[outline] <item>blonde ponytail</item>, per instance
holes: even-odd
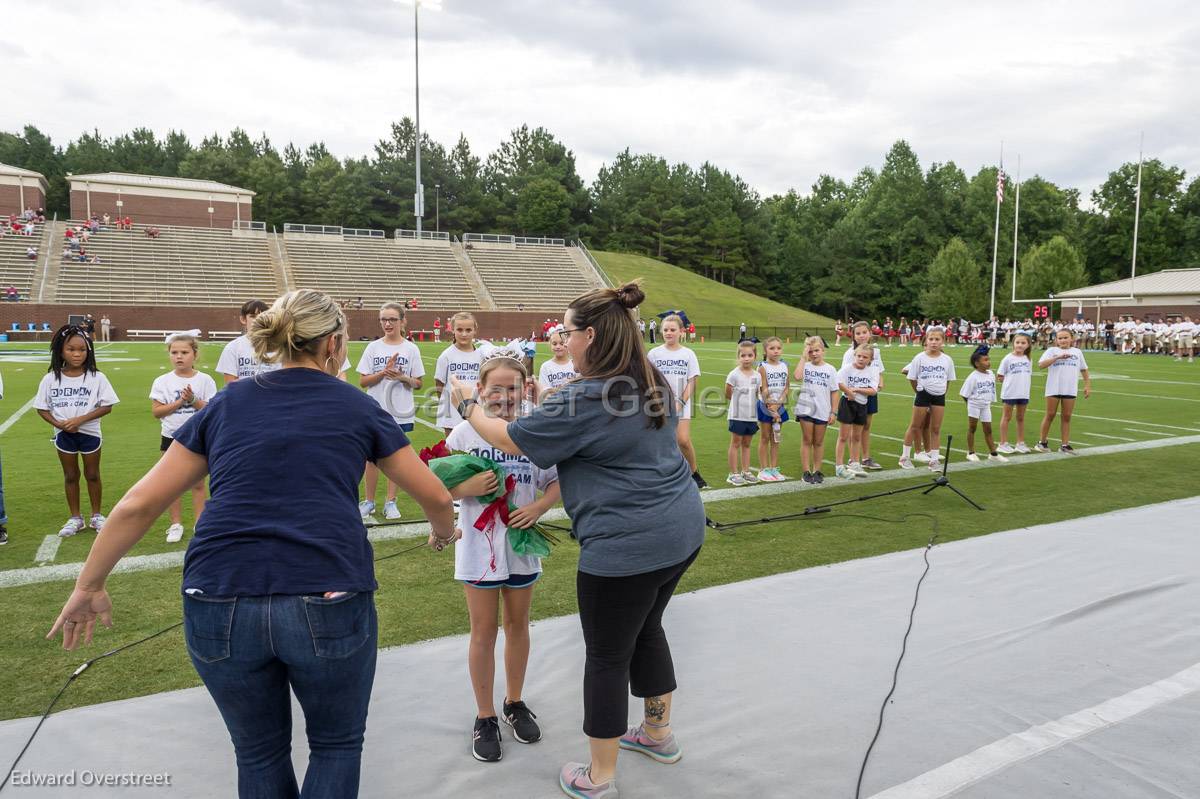
[[[316,355],[321,338],[337,333],[345,333],[347,327],[346,316],[329,295],[310,289],[299,289],[280,296],[270,308],[255,317],[248,335],[256,357],[262,364],[296,360],[300,355]]]

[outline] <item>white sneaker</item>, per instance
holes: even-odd
[[[1005,455],[998,453],[988,455],[988,460],[1003,463],[1009,462],[1009,459]]]
[[[843,479],[852,480],[856,477],[855,473],[842,464],[835,467],[835,476]]]
[[[727,478],[727,483],[736,486],[742,486],[747,483],[740,473],[731,473]]]
[[[375,513],[375,505],[374,501],[368,500],[364,500],[359,502],[358,506],[361,518],[365,521]]]
[[[928,466],[929,470],[935,472],[940,471],[940,466],[938,458],[931,458],[928,462]]]
[[[853,472],[856,477],[864,477],[868,476],[867,470],[858,462],[850,462],[847,467],[849,471]]]
[[[965,456],[967,461],[974,462],[979,462],[980,458],[976,452],[970,452]]]
[[[182,538],[184,534],[184,526],[180,523],[173,523],[167,528],[166,535],[166,543],[178,543]]]
[[[1015,452],[1021,454],[1029,454],[1031,451],[1029,447],[1023,442],[1018,442],[1015,448]]]
[[[384,510],[384,515],[386,519],[391,520],[401,519],[401,514],[396,505],[395,500],[390,500],[385,503]]]
[[[64,538],[72,536],[84,529],[86,525],[82,516],[74,516],[69,518],[67,522],[62,527],[58,533],[59,538]]]
[[[999,445],[998,444],[997,451],[1002,454],[1011,454],[1015,451],[1013,446],[1006,442]]]
[[[759,478],[750,470],[747,470],[742,473],[742,477],[745,484],[753,484],[759,482]]]
[[[98,533],[101,531],[106,521],[106,517],[100,513],[93,513],[90,518],[89,525],[91,527]]]
[[[902,457],[898,460],[898,466],[902,469],[909,470],[916,469],[910,457]]]
[[[914,453],[911,459],[915,462],[920,463],[928,463],[930,459],[929,453],[922,451]]]
[[[788,476],[782,475],[778,467],[772,468],[772,473],[774,478],[777,482],[781,481],[785,481],[790,479]]]

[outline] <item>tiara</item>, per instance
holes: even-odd
[[[520,339],[516,339],[503,345],[488,344],[484,349],[481,362],[502,358],[508,359],[523,363],[525,356],[526,346],[526,342]]]

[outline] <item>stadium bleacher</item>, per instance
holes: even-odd
[[[254,296],[272,297],[279,293],[278,281],[270,260],[266,237],[236,237],[231,230],[175,226],[157,226],[158,237],[147,236],[145,226],[135,224],[131,230],[108,228],[92,235],[84,247],[88,255],[100,256],[101,263],[93,264],[60,260],[65,237],[55,236],[51,258],[58,262],[57,301],[61,303],[115,303],[144,305],[235,306]],[[67,222],[71,226],[83,223]]]
[[[396,239],[345,236],[341,235],[291,236],[285,232],[283,240],[295,287],[321,289],[340,301],[361,299],[369,307],[392,301],[403,301],[416,297],[423,308],[474,309],[480,305],[459,264],[449,241],[407,241]]]
[[[466,251],[498,308],[502,310],[531,309],[562,309],[580,294],[597,286],[580,267],[569,248],[560,243],[538,244],[513,244],[476,242],[468,240]]]
[[[23,301],[29,299],[33,290],[33,282],[35,273],[44,256],[44,224],[35,224],[33,236],[9,234],[0,238],[0,298],[9,286],[16,286]],[[30,245],[38,249],[38,259],[29,259],[26,253]]]

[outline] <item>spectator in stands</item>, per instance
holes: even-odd
[[[19,290],[15,286],[10,284],[5,293],[7,301],[20,301]]]
[[[159,237],[160,231],[156,226],[150,226],[145,229],[145,235],[149,238],[155,239]]]
[[[62,261],[68,261],[71,259],[72,253],[71,247],[68,245],[64,245],[62,252]]]
[[[105,313],[100,320],[101,328],[101,340],[108,343],[111,339],[111,320]]]
[[[111,218],[109,214],[105,213],[102,218],[102,227],[109,227],[111,224]]]
[[[523,302],[518,302],[517,306],[517,310],[520,311],[524,311],[524,307]]]
[[[412,299],[412,309],[416,310],[419,309],[419,302],[418,297],[414,296]]]
[[[44,208],[39,207],[36,212],[35,222],[36,221],[40,223],[45,223],[45,212]]]
[[[26,257],[30,260],[36,260],[37,256],[37,248],[32,246],[28,246],[26,252]]]
[[[356,301],[355,306],[357,310],[362,310],[364,307],[364,303],[363,299],[360,295]]]
[[[441,339],[442,325],[440,317],[435,317],[433,324],[433,336],[435,342],[440,342]]]
[[[123,218],[122,223],[122,229],[127,230],[131,230],[133,225],[131,217],[127,215]]]

